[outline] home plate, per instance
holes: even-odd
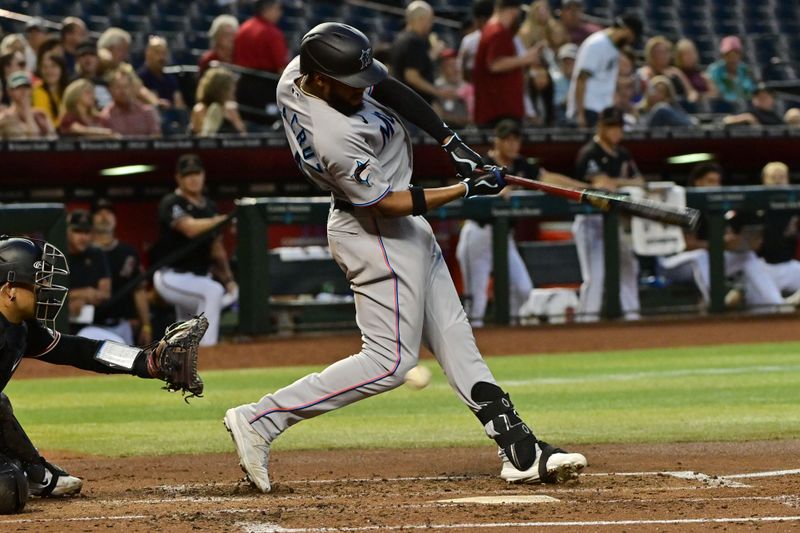
[[[548,503],[558,502],[561,501],[551,496],[543,495],[502,495],[498,496],[486,496],[470,497],[453,499],[437,500],[437,503],[464,503],[487,504],[517,504],[521,503],[525,504]]]

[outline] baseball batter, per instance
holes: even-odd
[[[304,175],[333,196],[327,231],[331,253],[347,277],[355,294],[356,318],[364,340],[361,351],[254,402],[229,409],[224,418],[248,478],[262,493],[271,490],[268,468],[269,446],[282,432],[299,422],[400,386],[407,371],[416,366],[421,343],[430,348],[460,399],[477,415],[487,434],[497,442],[503,462],[501,477],[510,482],[560,482],[575,476],[587,463],[583,455],[556,449],[537,439],[517,413],[508,395],[499,387],[477,349],[474,338],[430,225],[421,214],[458,198],[497,194],[505,186],[503,169],[489,166],[474,174],[482,159],[450,131],[415,92],[388,76],[386,67],[372,58],[372,46],[362,32],[344,24],[324,23],[311,30],[301,40],[300,53],[285,69],[278,86],[278,102],[290,147]],[[442,142],[463,181],[453,186],[427,189],[412,186],[412,145],[399,117],[407,119]]]

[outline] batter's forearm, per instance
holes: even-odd
[[[413,214],[413,208],[412,193],[408,191],[391,192],[382,200],[377,204],[370,208],[378,215],[384,217],[394,217],[407,216]],[[462,182],[451,186],[424,189],[425,202],[426,202],[428,209],[434,209],[442,206],[454,200],[463,198],[466,191],[466,187]]]

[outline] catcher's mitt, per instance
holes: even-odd
[[[203,388],[203,382],[197,372],[198,345],[209,325],[208,321],[202,314],[186,321],[175,323],[167,328],[164,336],[150,351],[148,357],[148,370],[154,378],[165,380],[166,384],[165,389],[172,392],[181,390],[185,399],[202,396]]]

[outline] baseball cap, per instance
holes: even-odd
[[[45,27],[43,19],[39,17],[32,17],[26,22],[24,31],[27,32],[37,29],[41,31],[45,31]]]
[[[614,19],[614,25],[619,28],[628,28],[633,32],[637,40],[641,37],[643,30],[643,26],[641,20],[638,15],[632,12],[627,12]]]
[[[736,36],[725,36],[721,41],[719,50],[721,54],[725,54],[731,51],[742,51],[742,44],[740,39]]]
[[[98,55],[97,47],[95,43],[88,41],[84,41],[77,45],[76,50],[76,56],[81,57],[85,55]]]
[[[770,93],[772,92],[770,88],[764,81],[760,81],[756,86],[754,91],[754,95],[760,92],[766,92]]]
[[[575,59],[577,55],[578,50],[578,46],[573,43],[567,43],[559,47],[557,56],[559,60],[568,59]]]
[[[101,210],[106,209],[112,212],[115,212],[114,205],[108,198],[98,198],[93,204],[91,210],[92,214],[96,213]]]
[[[7,79],[8,88],[12,89],[24,86],[32,86],[32,80],[30,75],[27,71],[19,70],[10,74]]]
[[[521,136],[521,131],[520,126],[518,122],[512,119],[502,119],[495,127],[495,136],[500,139],[504,139],[511,135]]]
[[[176,173],[181,176],[185,176],[191,174],[204,171],[204,167],[201,160],[197,154],[183,154],[178,160],[176,166]]]
[[[68,227],[74,230],[83,231],[87,231],[92,229],[92,220],[89,212],[83,209],[77,209],[69,213],[67,220]]]
[[[619,108],[613,107],[604,108],[599,115],[598,120],[598,125],[609,126],[624,126],[624,114]]]

